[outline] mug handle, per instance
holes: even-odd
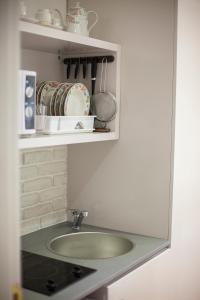
[[[99,19],[98,14],[94,11],[88,11],[87,14],[88,15],[92,13],[93,14],[95,14],[96,19],[95,20],[91,26],[89,27],[88,32],[89,32],[89,34],[92,29],[97,23]]]
[[[51,10],[52,16],[53,21],[54,19],[55,14],[56,12],[59,17],[61,24],[61,25],[64,29],[66,26],[65,22],[64,21],[63,17],[60,11],[56,8]]]

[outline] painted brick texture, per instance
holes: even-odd
[[[67,210],[67,147],[57,147],[36,149],[25,151],[26,150],[20,152],[20,171],[21,183],[20,181],[21,189],[21,231],[22,235],[65,221],[67,217],[66,208]]]

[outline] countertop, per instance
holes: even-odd
[[[97,270],[97,271],[60,291],[54,295],[50,297],[25,289],[24,290],[24,300],[45,300],[49,299],[54,300],[79,300],[85,297],[101,287],[105,286],[132,270],[139,266],[152,257],[169,247],[170,242],[167,240],[133,234],[116,231],[87,225],[82,225],[80,232],[95,232],[95,231],[115,234],[127,238],[133,242],[134,246],[132,250],[126,254],[117,257],[106,259],[95,259],[91,260],[87,259],[79,259],[64,257],[53,253],[48,250],[47,243],[53,238],[65,234],[72,233],[71,224],[66,222],[49,227],[24,236],[22,238],[22,249],[34,253],[77,264]]]

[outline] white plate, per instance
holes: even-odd
[[[54,107],[57,94],[59,89],[63,84],[64,83],[60,83],[57,88],[56,88],[54,93],[51,98],[50,102],[49,106],[50,104],[50,114],[51,116],[55,116],[55,113],[54,108],[56,107]]]
[[[60,116],[64,116],[64,105],[67,98],[67,95],[70,88],[72,87],[73,83],[71,84],[69,83],[66,87],[66,88],[62,96],[60,101],[59,114]]]
[[[54,25],[48,24],[50,25],[39,23],[38,22],[39,25],[48,27],[60,30],[63,30],[63,27],[58,25]]]
[[[46,84],[43,85],[41,90],[41,94],[39,96],[39,104],[42,104],[46,106],[48,105],[48,99],[46,97],[48,90],[52,89],[50,88],[55,88],[60,84],[56,81],[47,81]]]
[[[67,95],[64,105],[64,115],[67,116],[86,116],[89,114],[90,104],[90,98],[88,90],[85,85],[84,85],[81,83],[76,83],[69,89]]]
[[[52,102],[52,100],[54,96],[56,91],[57,91],[57,87],[52,87],[49,89],[48,90],[45,96],[45,104],[47,107],[47,115],[52,116],[52,108],[51,110],[52,106],[51,108]]]
[[[56,95],[55,93],[54,108],[54,116],[58,116],[59,115],[60,99],[64,91],[64,83],[62,83],[57,90]]]
[[[71,87],[71,84],[69,83],[65,83],[61,84],[57,91],[55,98],[54,105],[54,110],[55,116],[59,116],[60,114],[60,103],[63,95],[66,89],[70,84]]]

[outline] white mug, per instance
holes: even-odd
[[[36,14],[35,16],[38,20],[41,25],[53,25],[62,29],[64,27],[64,23],[63,18],[61,12],[57,9],[39,9]]]
[[[39,20],[39,23],[43,25],[51,25],[52,23],[53,18],[52,17],[52,13],[50,9],[39,9],[36,13],[35,17]]]

